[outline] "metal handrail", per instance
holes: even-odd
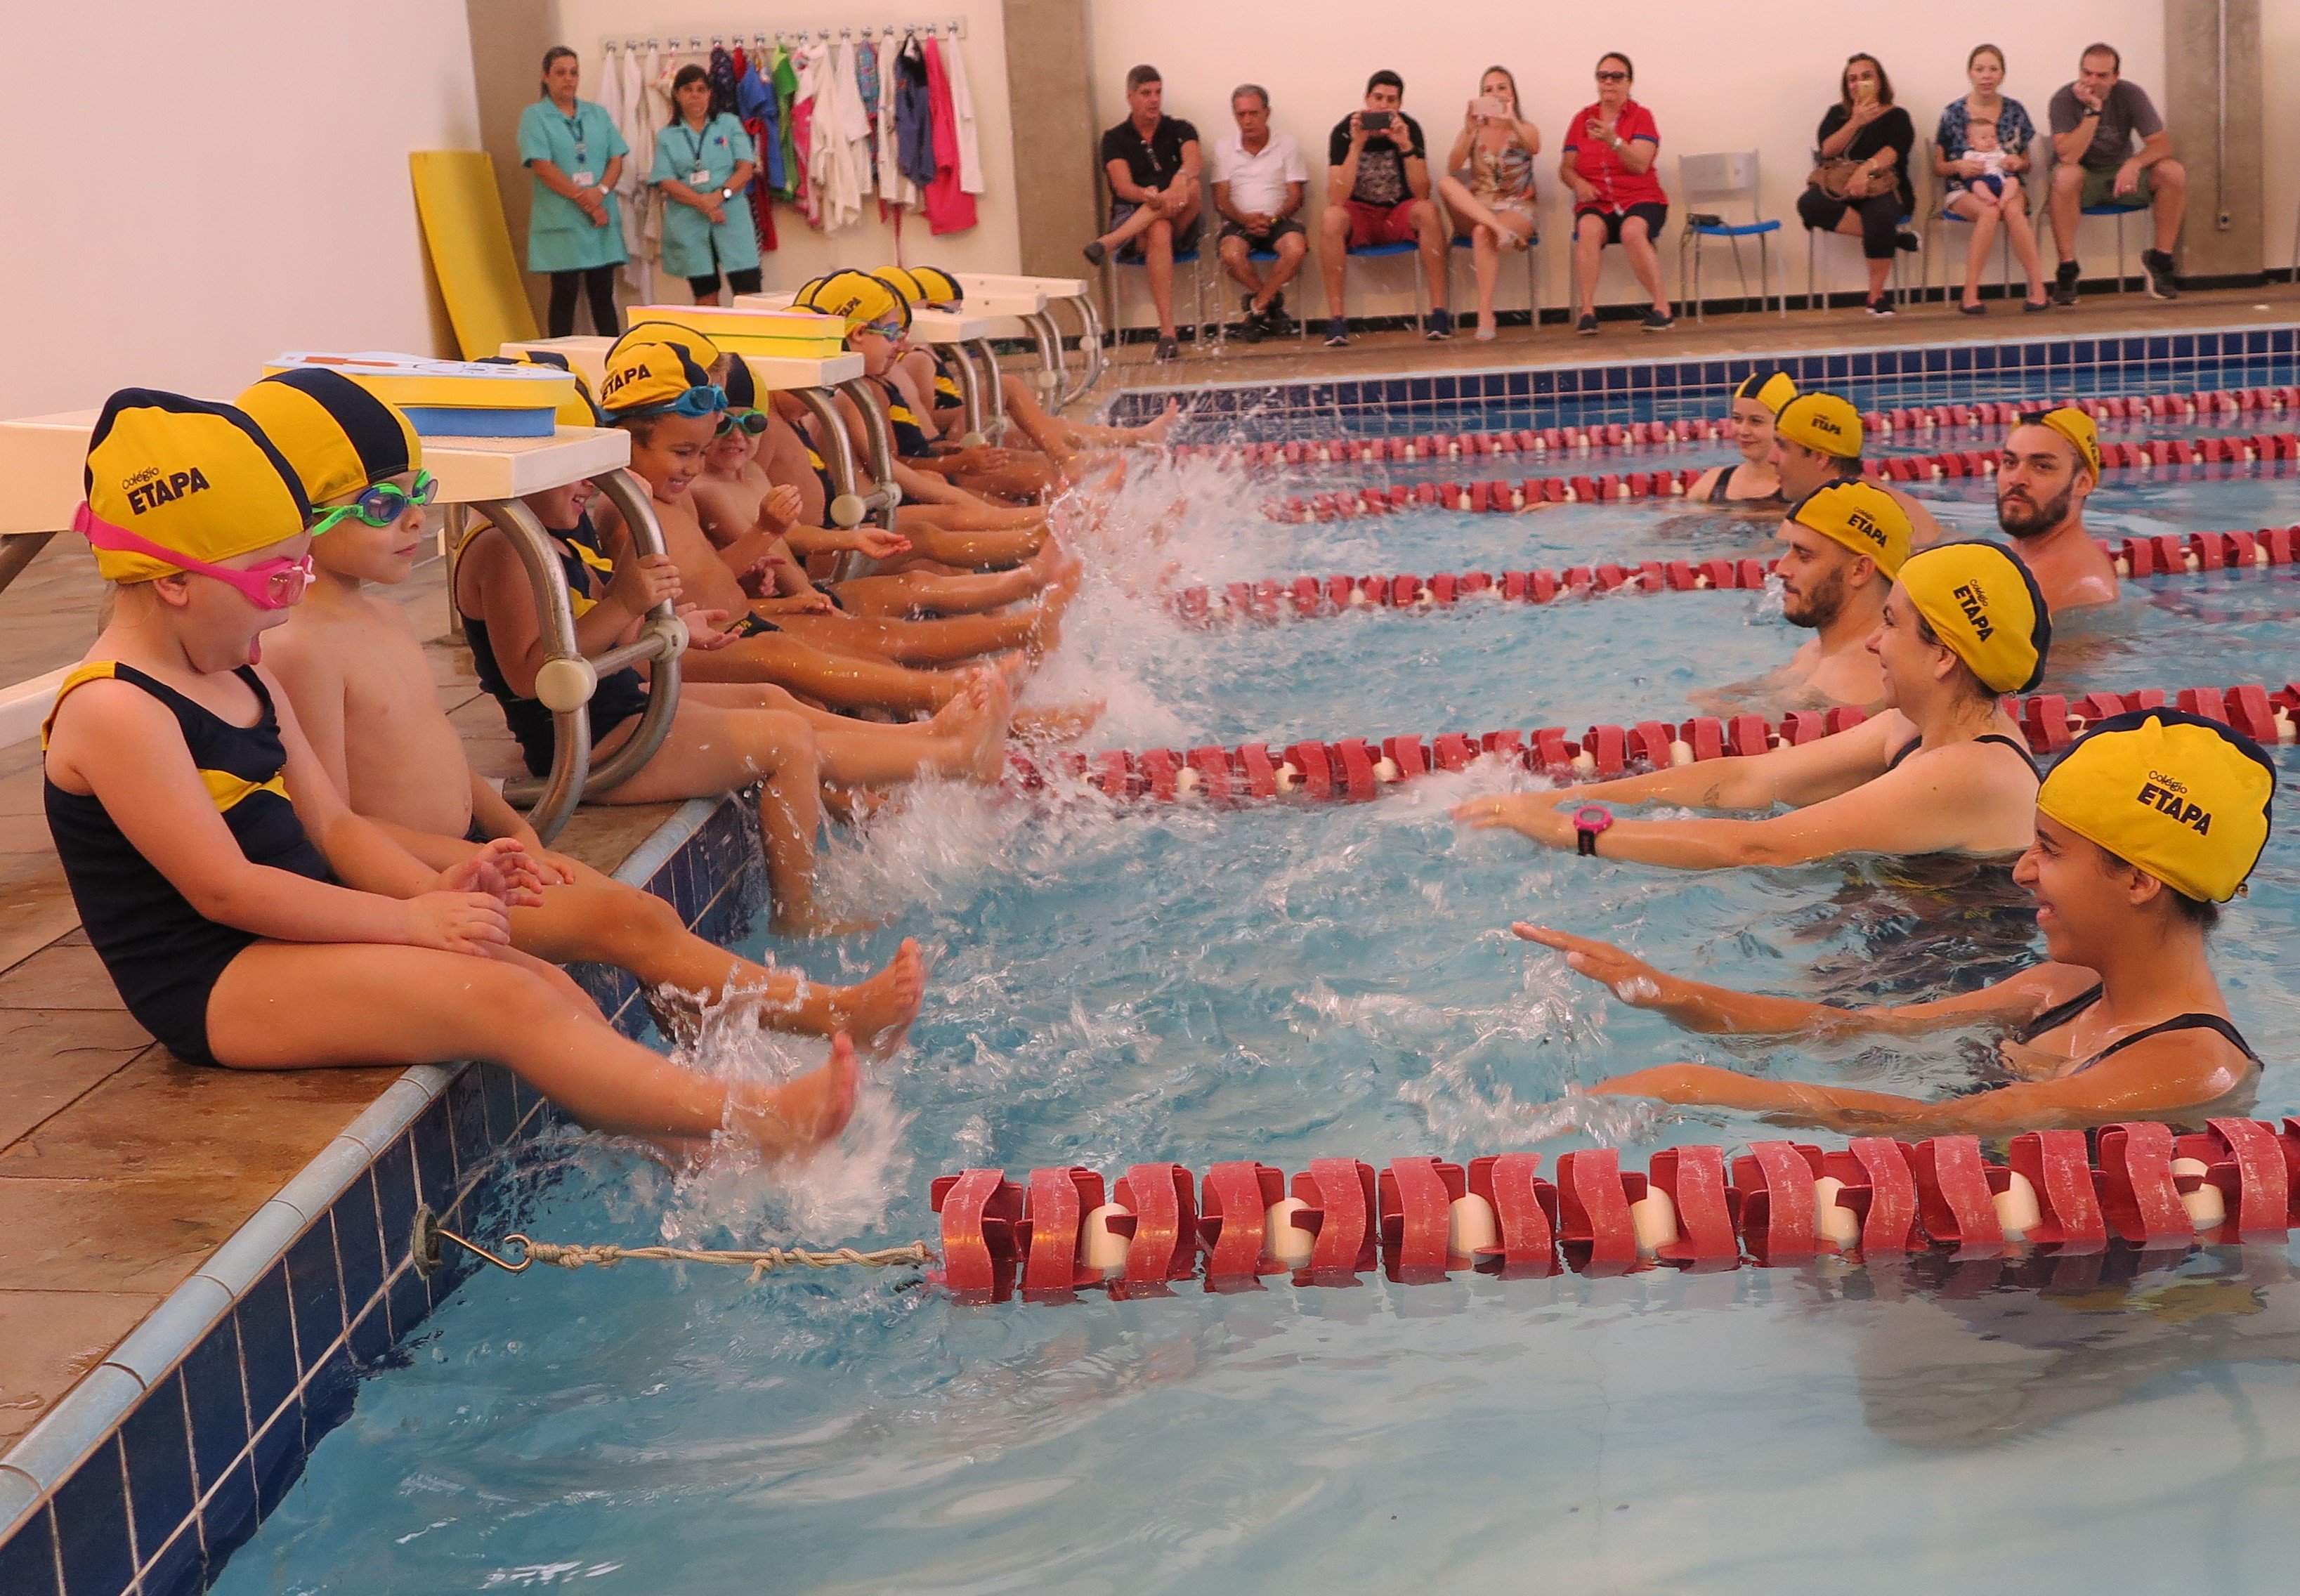
[[[1062,396],[1061,406],[1065,407],[1095,387],[1108,366],[1100,314],[1090,294],[1078,295],[1069,300],[1050,300],[1048,303],[1049,320],[1054,303],[1073,303],[1078,312],[1081,326],[1079,344],[1088,366],[1085,374],[1076,387],[1066,388]]]
[[[1048,409],[1059,411],[1068,402],[1070,382],[1061,331],[1045,309],[1018,318],[1031,333],[1039,360],[1036,380]]]
[[[1004,435],[1005,426],[1001,375],[994,349],[988,338],[964,340],[953,346],[955,353],[955,379],[960,389],[964,424],[960,442],[970,446],[991,442]],[[988,372],[987,392],[982,372],[978,371],[973,361],[979,356]]]
[[[895,530],[896,510],[902,501],[902,490],[893,478],[894,450],[888,419],[878,408],[867,379],[856,377],[837,385],[862,415],[873,487],[862,488],[850,439],[829,389],[814,386],[790,390],[819,421],[824,439],[826,461],[836,491],[826,510],[832,525],[849,530],[875,517],[884,530]],[[870,574],[876,563],[859,551],[849,550],[840,555],[831,580],[845,581]]]
[[[571,594],[553,536],[522,500],[481,502],[476,507],[505,533],[529,576],[546,655],[536,683],[536,695],[554,714],[554,737],[553,768],[547,777],[517,779],[505,784],[504,795],[511,802],[529,804],[528,821],[546,843],[562,827],[586,794],[605,793],[630,777],[658,752],[675,714],[679,691],[679,657],[688,643],[688,629],[667,600],[648,611],[638,638],[592,659],[583,655],[577,642]],[[602,764],[593,768],[588,705],[600,677],[644,661],[651,662],[647,704],[630,738]],[[621,514],[639,556],[667,553],[648,495],[626,470],[619,469],[593,479]]]

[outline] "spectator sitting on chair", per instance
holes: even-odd
[[[1329,203],[1321,215],[1322,269],[1329,318],[1325,343],[1332,347],[1347,344],[1346,319],[1343,312],[1346,255],[1349,249],[1416,242],[1429,285],[1431,310],[1423,332],[1432,342],[1451,337],[1453,321],[1446,306],[1446,244],[1437,207],[1431,197],[1422,130],[1417,121],[1402,112],[1403,81],[1396,71],[1377,71],[1368,80],[1363,108],[1338,122],[1329,138]]]
[[[1674,325],[1673,311],[1663,289],[1659,258],[1653,245],[1667,214],[1667,196],[1654,170],[1660,141],[1651,112],[1629,96],[1635,72],[1628,57],[1616,52],[1601,56],[1595,69],[1598,98],[1569,122],[1560,171],[1574,193],[1575,257],[1579,298],[1577,333],[1593,337],[1597,330],[1595,300],[1603,248],[1609,243],[1621,244],[1653,303],[1641,325],[1647,332],[1665,331]]]
[[[1496,337],[1494,302],[1503,246],[1524,252],[1537,231],[1534,159],[1541,148],[1538,129],[1522,118],[1513,74],[1496,65],[1482,74],[1478,97],[1471,102],[1438,188],[1458,228],[1467,230],[1472,243],[1479,303],[1477,340],[1488,341]]]
[[[1871,54],[1857,54],[1849,58],[1840,77],[1840,101],[1829,108],[1819,126],[1819,163],[1799,198],[1797,211],[1807,229],[1834,231],[1862,239],[1868,276],[1867,311],[1874,317],[1895,313],[1886,288],[1896,249],[1915,249],[1916,239],[1901,229],[1915,205],[1907,170],[1915,131],[1907,112],[1895,105],[1892,87],[1880,63]]]
[[[1996,475],[1996,508],[2001,528],[2012,537],[2015,552],[2035,578],[2050,611],[2056,616],[2069,608],[2116,603],[2122,594],[2113,562],[2084,526],[2084,506],[2098,480],[2101,460],[2094,420],[2071,405],[2022,418],[2007,436]]]
[[[1174,257],[1196,247],[1202,220],[1199,186],[1200,154],[1197,131],[1190,122],[1162,114],[1162,82],[1155,67],[1138,64],[1126,79],[1130,117],[1102,135],[1101,155],[1112,196],[1110,230],[1084,246],[1085,257],[1098,267],[1115,251],[1118,259],[1145,263],[1158,320],[1157,360],[1171,361],[1179,357],[1174,311]]]
[[[2080,270],[2076,255],[2076,233],[2082,211],[2109,206],[2153,212],[2155,246],[2141,254],[2149,295],[2163,300],[2177,297],[2172,252],[2184,218],[2187,190],[2185,168],[2171,156],[2169,133],[2147,93],[2121,78],[2120,53],[2105,43],[2095,43],[2083,53],[2077,79],[2056,92],[2049,105],[2048,117],[2057,163],[2051,178],[2050,209],[2059,262],[2053,296],[2062,306],[2076,303]]]
[[[1979,281],[1998,226],[2002,226],[2028,279],[2025,310],[2037,312],[2049,308],[2027,195],[2020,175],[2034,169],[2028,153],[2036,131],[2022,104],[1998,93],[2006,70],[2000,49],[1986,43],[1971,51],[1967,65],[1971,92],[1945,107],[1937,129],[1935,170],[1946,181],[1942,210],[1972,224],[1961,304],[1964,314],[1981,314]]]
[[[1862,478],[1865,429],[1856,409],[1843,395],[1812,389],[1789,398],[1776,415],[1772,459],[1782,495],[1792,506],[1830,480]],[[1910,548],[1921,550],[1943,540],[1945,535],[1939,524],[1922,503],[1890,484],[1875,483],[1898,505],[1910,522]]]
[[[1282,330],[1283,289],[1300,270],[1308,253],[1306,231],[1298,216],[1306,195],[1306,165],[1295,138],[1270,129],[1268,92],[1259,85],[1245,84],[1232,91],[1231,106],[1238,131],[1218,141],[1212,151],[1211,178],[1215,205],[1222,219],[1217,252],[1226,271],[1245,288],[1243,337],[1247,343],[1258,342],[1265,332]],[[1265,250],[1276,256],[1265,278],[1248,257]]]

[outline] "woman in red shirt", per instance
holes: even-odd
[[[1591,336],[1597,331],[1595,297],[1603,247],[1610,242],[1621,245],[1653,303],[1641,325],[1648,333],[1669,329],[1675,322],[1654,242],[1666,217],[1667,197],[1653,169],[1658,152],[1658,131],[1650,111],[1629,97],[1634,69],[1625,54],[1608,52],[1596,64],[1597,101],[1575,115],[1569,123],[1560,171],[1575,195],[1575,243],[1579,298],[1577,333]]]

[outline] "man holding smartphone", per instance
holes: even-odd
[[[1329,136],[1328,204],[1321,218],[1323,246],[1321,260],[1329,313],[1326,345],[1341,346],[1349,341],[1343,305],[1346,252],[1351,248],[1417,242],[1433,308],[1423,331],[1432,342],[1452,337],[1452,320],[1446,307],[1446,241],[1430,189],[1422,131],[1416,121],[1402,112],[1403,80],[1397,73],[1386,70],[1374,72],[1368,81],[1363,107],[1338,122]]]

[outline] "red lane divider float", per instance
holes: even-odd
[[[1289,465],[1397,463],[1509,453],[1546,454],[1722,440],[1733,435],[1730,417],[1686,419],[1457,434],[1179,445],[1171,451],[1179,460],[1211,460],[1224,464]],[[2087,398],[2073,403],[2098,420],[2193,420],[2226,419],[2249,413],[2300,413],[2300,387]],[[1962,428],[2003,428],[2042,403],[1984,402],[1866,411],[1862,418],[1868,434],[1881,435]]]
[[[1700,1272],[1854,1255],[1869,1262],[1945,1251],[1960,1262],[2044,1252],[2094,1268],[2112,1245],[2162,1254],[2150,1267],[2171,1265],[2192,1244],[2283,1244],[2300,1215],[2300,1122],[2214,1118],[2199,1133],[2146,1121],[2112,1125],[2098,1132],[2096,1165],[2083,1131],[2046,1129],[2013,1136],[2002,1166],[1988,1161],[1978,1137],[1949,1135],[1911,1144],[1888,1136],[1856,1137],[1840,1151],[1788,1141],[1759,1141],[1731,1159],[1713,1145],[1662,1149],[1643,1172],[1625,1168],[1611,1148],[1566,1152],[1545,1176],[1540,1155],[1519,1151],[1455,1163],[1430,1157],[1396,1158],[1379,1172],[1354,1159],[1320,1159],[1295,1176],[1254,1160],[1215,1164],[1201,1180],[1179,1164],[1136,1164],[1105,1188],[1102,1174],[1078,1167],[1036,1169],[1021,1186],[996,1168],[973,1168],[934,1181],[930,1201],[942,1218],[942,1284],[963,1301],[1070,1300],[1088,1289],[1122,1298],[1171,1294],[1177,1282],[1200,1280],[1209,1293],[1261,1290],[1262,1277],[1286,1274],[1299,1284],[1347,1284],[1377,1268],[1397,1284],[1437,1283],[1457,1272],[1618,1274],[1667,1265]]]
[[[1186,619],[1205,625],[1219,619],[1328,617],[1358,608],[1438,609],[1471,598],[1545,603],[1555,598],[1623,591],[1640,593],[1761,589],[1778,562],[1754,559],[1646,561],[1633,566],[1616,563],[1521,571],[1312,577],[1228,584],[1220,593],[1204,586],[1178,590],[1171,604]],[[2128,578],[2300,563],[2300,526],[2257,530],[2171,534],[2101,543],[2121,575]]]
[[[1022,790],[1042,790],[1054,779],[1088,783],[1113,800],[1232,802],[1293,798],[1368,802],[1386,787],[1429,772],[1460,770],[1488,753],[1537,772],[1571,779],[1602,779],[1713,759],[1758,754],[1778,746],[1804,744],[1862,723],[1864,711],[1842,706],[1826,711],[1793,711],[1773,722],[1756,713],[1591,726],[1575,738],[1562,727],[1468,734],[1299,742],[1279,750],[1257,741],[1235,747],[1009,754],[1008,782]],[[2006,697],[2004,709],[2021,725],[2033,751],[2045,755],[2062,750],[2088,725],[2127,711],[2171,706],[2228,724],[2268,746],[2300,741],[2300,683],[2275,688],[2250,684],[2180,689]]]
[[[1321,522],[1419,508],[1510,514],[1543,503],[1579,503],[1682,496],[1708,468],[1690,467],[1596,475],[1392,485],[1266,500],[1262,509],[1268,519],[1292,523]],[[2224,465],[2300,461],[2300,434],[2265,433],[2242,436],[2101,444],[2104,468]],[[1863,472],[1871,480],[1898,483],[1992,476],[1996,463],[1993,450],[1963,450],[1921,455],[1867,456]]]

